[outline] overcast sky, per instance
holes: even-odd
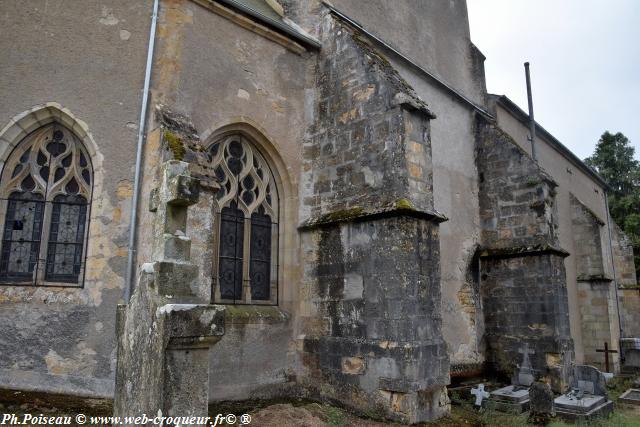
[[[504,94],[528,112],[523,62],[529,61],[531,65],[533,100],[536,121],[581,158],[591,155],[599,137],[605,130],[624,133],[631,141],[636,150],[636,158],[640,160],[640,0],[467,0],[472,40],[487,58],[485,64],[487,86],[489,93]]]

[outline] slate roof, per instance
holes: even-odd
[[[313,38],[289,23],[267,4],[265,0],[216,0],[216,1],[241,13],[259,22],[275,31],[290,37],[296,41],[307,47],[311,47],[317,49],[321,47],[319,42]]]

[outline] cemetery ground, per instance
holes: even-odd
[[[230,404],[216,404],[209,407],[210,415],[233,413],[239,416],[244,413],[252,414],[252,426],[305,427],[379,427],[388,426],[399,427],[400,424],[379,421],[357,416],[349,411],[334,406],[301,400],[288,400],[277,402],[249,402]],[[80,412],[88,416],[112,416],[112,404],[110,400],[102,399],[86,399],[74,397],[41,393],[19,392],[8,390],[0,390],[0,413],[28,414],[50,416],[67,415],[74,416]],[[455,427],[459,426],[478,427],[509,427],[528,426],[527,413],[517,416],[486,410],[479,411],[473,407],[473,398],[467,390],[460,389],[450,392],[452,413],[447,417],[431,423],[419,424],[424,427]],[[611,418],[578,425],[593,427],[640,427],[640,409],[617,405]],[[615,402],[621,394],[632,386],[632,379],[618,377],[608,385],[610,398]],[[560,421],[553,421],[549,427],[561,427],[571,425]],[[496,387],[487,387],[490,391]]]

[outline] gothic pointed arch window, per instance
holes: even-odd
[[[279,201],[274,175],[266,159],[258,150],[255,143],[240,133],[222,136],[214,141],[209,148],[209,152],[213,167],[221,187],[216,196],[215,247],[213,273],[213,290],[212,294],[214,302],[242,304],[277,304],[278,283]]]
[[[34,131],[18,143],[9,156],[2,171],[0,185],[0,224],[3,239],[0,243],[0,284],[21,285],[81,286],[83,281],[89,214],[89,207],[91,202],[93,173],[90,158],[85,147],[71,131],[57,123],[51,123]]]

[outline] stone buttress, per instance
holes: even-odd
[[[224,307],[209,305],[209,300],[201,295],[197,285],[198,267],[190,262],[190,239],[185,235],[188,207],[198,200],[199,182],[189,174],[188,163],[172,160],[160,165],[160,187],[152,192],[150,210],[155,213],[153,255],[153,261],[142,265],[137,287],[128,304],[119,306],[117,320],[118,350],[114,410],[116,416],[200,416],[207,417],[209,382],[209,348],[219,340],[224,333]]]
[[[445,387],[449,381],[449,360],[442,334],[440,277],[439,222],[446,219],[433,210],[430,120],[434,117],[412,89],[357,30],[343,25],[328,15],[323,22],[323,49],[318,59],[318,94],[315,119],[303,147],[304,170],[302,183],[303,211],[302,240],[305,271],[302,294],[308,299],[302,301],[301,334],[303,370],[301,381],[316,396],[339,402],[362,413],[387,417],[412,423],[435,419],[450,411]]]
[[[620,362],[619,333],[620,329],[617,308],[615,284],[611,277],[606,275],[601,242],[601,228],[607,225],[602,220],[574,195],[569,193],[571,212],[571,230],[575,245],[578,303],[580,314],[580,324],[582,331],[582,342],[584,353],[584,364],[594,366],[605,372],[606,366],[603,355],[596,350],[604,348],[604,342],[608,343],[609,348],[618,352],[609,356],[612,363],[609,369],[613,372],[620,372]]]
[[[568,301],[564,258],[569,254],[558,246],[557,223],[555,201],[555,182],[510,137],[494,124],[478,119],[477,138],[477,162],[479,174],[481,234],[483,248],[480,253],[480,284],[485,320],[485,336],[488,363],[492,369],[506,376],[511,376],[515,367],[522,359],[521,350],[525,341],[534,352],[530,357],[533,368],[550,383],[555,391],[562,392],[567,385],[573,353],[573,343],[570,333]]]

